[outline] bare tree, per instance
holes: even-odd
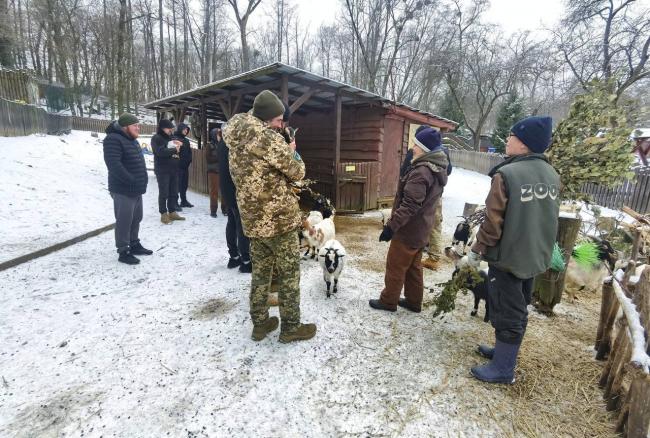
[[[576,0],[567,3],[566,14],[556,34],[559,47],[565,61],[583,88],[587,89],[589,81],[594,78],[605,80],[615,79],[615,93],[619,96],[637,81],[650,77],[650,65],[648,61],[650,54],[650,8],[642,9],[638,0]]]
[[[242,70],[246,71],[250,69],[250,51],[247,38],[247,28],[248,20],[253,12],[260,4],[262,0],[248,0],[247,6],[243,15],[240,11],[237,0],[228,0],[228,3],[232,6],[240,33],[241,45]]]

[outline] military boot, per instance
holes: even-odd
[[[423,267],[434,271],[438,270],[440,261],[439,262],[439,258],[436,258],[430,255],[425,259],[421,263]]]
[[[172,222],[172,221],[168,213],[165,213],[161,214],[161,222],[164,224],[171,224]]]
[[[175,211],[169,213],[169,217],[172,221],[185,220],[186,220],[186,218],[181,216]]]
[[[285,343],[303,340],[307,340],[312,338],[315,336],[317,328],[315,324],[298,324],[298,325],[289,329],[283,329],[280,334],[279,338],[280,342]]]
[[[252,339],[255,341],[260,341],[264,339],[266,335],[277,329],[278,325],[279,325],[279,321],[277,317],[274,316],[269,318],[264,322],[260,324],[254,326],[252,333]]]

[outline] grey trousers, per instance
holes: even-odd
[[[115,230],[115,240],[118,254],[129,250],[130,246],[140,242],[138,236],[140,223],[143,217],[143,204],[141,195],[131,196],[115,193],[110,193],[114,203],[114,212],[116,221]]]

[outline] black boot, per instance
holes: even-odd
[[[183,200],[180,205],[182,207],[192,208],[193,206],[194,205],[190,203],[186,200]]]
[[[227,267],[229,269],[235,268],[241,265],[241,260],[239,257],[235,258],[233,258],[231,257],[228,262]]]
[[[248,262],[242,262],[240,266],[239,267],[239,272],[244,273],[252,273],[252,264],[249,260]]]
[[[369,300],[369,302],[370,307],[371,307],[378,310],[383,310],[393,312],[395,312],[397,308],[393,309],[392,309],[386,306],[378,299],[373,299]]]
[[[210,215],[211,217],[215,218],[217,217],[217,213],[215,212],[211,212]]]
[[[421,311],[421,307],[417,307],[413,306],[410,304],[408,302],[405,298],[400,298],[397,304],[401,307],[411,311],[415,313],[420,313]]]
[[[149,255],[153,254],[153,251],[146,248],[142,246],[140,242],[137,243],[132,245],[130,251],[132,255]]]
[[[133,255],[130,251],[125,251],[119,254],[119,256],[118,261],[129,265],[135,265],[140,263],[140,260]]]

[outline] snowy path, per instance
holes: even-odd
[[[0,436],[114,436],[123,437],[186,436],[351,436],[495,435],[496,430],[476,415],[459,415],[454,392],[445,391],[450,379],[466,379],[467,369],[445,369],[455,337],[473,336],[480,324],[465,313],[442,324],[432,324],[429,312],[386,314],[369,310],[366,300],[377,296],[383,284],[382,273],[361,268],[361,257],[353,256],[342,277],[339,295],[326,300],[320,270],[314,262],[304,260],[301,283],[303,320],[319,325],[315,340],[286,346],[277,342],[277,331],[259,344],[251,340],[247,297],[250,276],[225,269],[224,218],[209,218],[207,196],[191,195],[196,207],[183,212],[189,220],[164,227],[159,221],[155,205],[156,187],[152,177],[145,200],[145,218],[141,231],[142,242],[156,252],[134,268],[116,263],[112,233],[106,233],[56,253],[0,273],[0,340]],[[81,233],[111,218],[110,199],[103,190],[103,162],[88,154],[87,176],[71,174],[62,162],[56,161],[60,174],[43,169],[44,184],[38,190],[51,213],[56,187],[79,188],[87,214],[73,226]],[[455,169],[444,200],[446,234],[451,233],[465,201],[482,202],[488,187],[484,176]],[[19,231],[18,222],[28,222],[33,232],[46,224],[32,213],[1,218]],[[57,241],[68,231],[61,221]],[[40,165],[35,151],[29,151],[34,166]],[[443,282],[448,272],[442,272],[435,279]],[[24,161],[16,153],[11,160]],[[435,278],[427,273],[430,286]]]

